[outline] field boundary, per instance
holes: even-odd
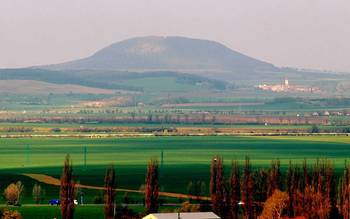
[[[239,133],[234,133],[228,132],[230,133],[183,133],[185,134],[179,133],[134,133],[112,134],[12,134],[0,135],[0,138],[92,138],[90,139],[99,138],[122,138],[143,137],[153,137],[162,136],[160,137],[173,136],[204,136],[350,136],[350,133],[296,133],[283,133],[271,132]]]
[[[51,176],[43,174],[21,174],[35,180],[39,182],[55,186],[59,186],[61,185],[60,180]],[[201,196],[197,196],[185,194],[177,193],[163,192],[159,192],[160,196],[176,198],[192,199],[209,201],[210,199],[209,197]],[[86,185],[80,184],[78,183],[74,185],[78,188],[92,189],[99,190],[104,190],[104,187]],[[118,188],[114,190],[117,191],[121,192],[140,193],[144,193],[144,191],[142,190],[136,190],[120,188]]]

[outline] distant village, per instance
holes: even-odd
[[[322,91],[317,87],[310,87],[298,85],[290,85],[289,80],[286,78],[284,81],[284,83],[275,85],[269,85],[265,84],[259,85],[256,87],[262,90],[267,90],[275,92],[294,92],[313,93],[318,93]]]

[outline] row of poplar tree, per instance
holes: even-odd
[[[225,179],[223,160],[220,156],[212,159],[211,168],[210,191],[213,211],[223,218],[234,219],[242,218],[247,219],[253,219],[258,218],[263,219],[286,218],[325,219],[350,219],[350,166],[345,163],[344,173],[336,175],[332,162],[326,159],[318,160],[310,166],[305,160],[299,165],[290,162],[286,171],[282,173],[279,160],[272,161],[270,167],[266,169],[253,169],[250,161],[247,156],[242,166],[236,161],[232,161],[231,175],[229,179]]]
[[[344,173],[336,175],[333,163],[326,159],[318,160],[310,166],[305,159],[301,164],[294,164],[290,161],[286,171],[282,174],[280,160],[273,160],[270,167],[265,169],[253,169],[250,159],[246,157],[244,163],[240,164],[236,161],[232,161],[231,171],[229,178],[225,177],[223,158],[217,155],[211,160],[210,175],[210,195],[211,201],[210,208],[223,219],[257,219],[292,218],[321,219],[350,219],[350,165],[345,163]],[[74,204],[75,186],[71,161],[67,154],[61,178],[60,197],[62,219],[72,219],[74,212]],[[146,213],[153,213],[158,211],[159,203],[159,177],[158,164],[157,160],[149,160],[145,179],[144,196]],[[115,193],[116,179],[114,167],[109,167],[106,172],[104,190],[104,213],[106,219],[111,219],[116,217]]]
[[[60,206],[62,219],[72,219],[74,216],[75,202],[74,204],[75,195],[75,191],[76,187],[73,178],[73,174],[72,163],[69,155],[67,155],[65,159],[63,171],[61,178],[60,193]],[[158,205],[159,190],[158,177],[159,173],[158,168],[158,164],[157,160],[150,160],[148,164],[145,182],[145,205],[146,213],[153,213],[158,211]],[[112,167],[107,168],[104,181],[104,214],[106,219],[112,219],[122,217],[117,215],[115,198],[116,192],[116,176],[115,171],[113,165]],[[124,215],[123,218],[131,218],[127,215]]]

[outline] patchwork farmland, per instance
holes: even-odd
[[[24,173],[39,174],[44,174],[59,178],[64,158],[68,152],[72,157],[75,176],[80,183],[93,186],[103,186],[104,169],[111,164],[115,166],[117,174],[118,187],[128,189],[139,189],[144,182],[145,169],[147,162],[150,158],[157,158],[161,163],[161,174],[162,190],[169,192],[186,193],[187,184],[192,180],[200,180],[208,183],[209,177],[209,167],[211,158],[216,155],[223,156],[225,165],[229,167],[232,159],[243,162],[246,155],[250,157],[254,167],[268,167],[272,159],[279,159],[284,169],[291,159],[295,163],[301,163],[305,158],[312,162],[319,158],[327,158],[331,160],[337,169],[343,169],[344,161],[350,157],[350,138],[346,136],[314,136],[294,137],[290,136],[280,137],[237,137],[200,136],[196,137],[150,137],[93,139],[79,138],[25,138],[1,139],[0,146],[2,151],[0,155],[2,179],[10,179],[4,175],[14,178]],[[2,186],[7,184],[2,182]]]

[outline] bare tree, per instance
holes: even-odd
[[[35,183],[32,190],[32,195],[34,200],[36,204],[39,204],[44,198],[45,193],[44,189],[42,189],[41,185],[37,183]]]

